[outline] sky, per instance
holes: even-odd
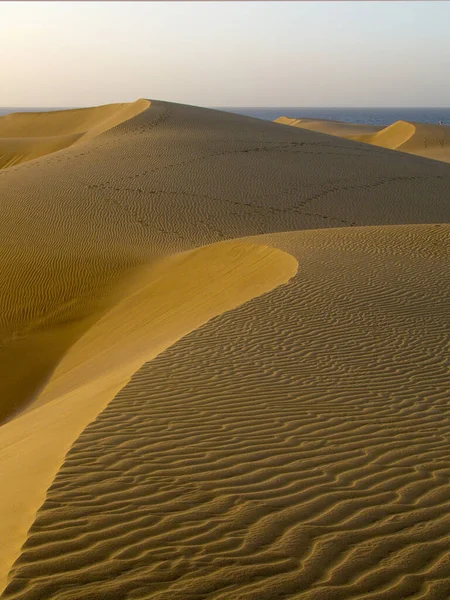
[[[140,97],[205,106],[266,107],[287,106],[362,107],[427,106],[450,107],[450,2],[427,1],[379,2],[258,2],[0,2],[0,106],[21,107],[74,107],[135,100]]]

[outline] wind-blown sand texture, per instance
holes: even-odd
[[[0,497],[0,578],[4,599],[263,599],[442,599],[450,595],[448,418],[450,282],[450,167],[443,163],[314,132],[207,109],[156,101],[116,126],[72,146],[0,171],[1,372]]]
[[[404,121],[400,120],[389,126],[385,127],[347,123],[329,120],[295,119],[287,117],[280,117],[274,122],[358,141],[385,148],[396,150],[450,163],[450,126]]]

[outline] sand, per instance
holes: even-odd
[[[283,597],[308,599],[445,597],[450,594],[447,533],[449,524],[448,441],[449,336],[450,168],[447,164],[368,144],[212,110],[155,101],[143,108],[134,116],[135,105],[122,108],[127,119],[74,145],[0,171],[1,341],[0,512],[0,583],[4,598],[40,598],[273,599]],[[80,134],[79,111],[69,111],[53,125],[63,136]]]
[[[351,136],[360,135],[372,135],[383,129],[383,127],[343,122],[333,120],[321,119],[297,119],[286,117],[279,117],[274,121],[278,123],[298,127],[309,130],[351,139]]]
[[[96,136],[135,116],[150,106],[149,100],[141,99],[133,103],[114,104],[88,108],[42,112],[11,113],[0,118],[0,169],[20,164],[28,161],[62,149]]]
[[[393,149],[445,162],[450,162],[450,126],[444,125],[419,123],[400,120],[386,127],[364,125],[328,120],[296,119],[282,116],[276,119],[276,123],[292,126],[362,142],[389,149]]]

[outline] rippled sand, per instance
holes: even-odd
[[[4,598],[39,599],[123,598],[272,600],[281,598],[399,600],[408,597],[442,600],[450,594],[448,417],[450,284],[449,165],[392,150],[223,112],[155,101],[121,107],[122,122],[68,147],[0,171],[0,296],[3,308],[0,319],[0,449],[1,515],[0,579]],[[76,110],[63,116],[78,136]],[[26,139],[27,123],[15,127]],[[106,114],[117,114],[117,108],[99,107]]]

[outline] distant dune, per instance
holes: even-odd
[[[295,119],[287,117],[278,117],[275,122],[282,124],[289,125],[336,136],[350,138],[355,135],[370,135],[383,129],[382,127],[350,123],[331,120],[319,119]]]
[[[141,99],[133,103],[114,104],[89,108],[43,112],[35,112],[13,113],[0,118],[0,168],[10,167],[57,151],[100,134],[128,119],[132,118],[150,106],[149,101]]]
[[[384,128],[376,126],[355,124],[328,120],[294,119],[285,116],[275,119],[276,123],[283,124],[328,134],[366,143],[377,146],[423,156],[431,159],[450,162],[450,126],[438,125],[404,121],[400,120],[393,124]]]
[[[450,593],[447,533],[450,517],[448,470],[448,419],[450,300],[450,165],[397,151],[417,147],[433,128],[401,122],[383,130],[332,122],[277,120],[294,128],[220,111],[141,99],[132,104],[0,118],[4,160],[0,176],[0,464],[0,598],[28,600],[111,598],[173,600],[273,600],[286,597],[307,600],[446,598]]]
[[[450,127],[448,126],[419,123],[412,123],[399,121],[375,134],[367,136],[363,135],[357,135],[350,138],[355,140],[364,142],[383,147],[390,148],[414,154],[441,161],[450,162]]]

